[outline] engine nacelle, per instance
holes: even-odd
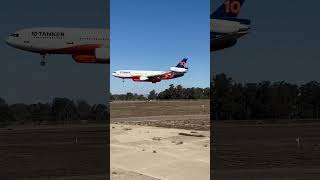
[[[186,73],[188,70],[189,69],[176,67],[171,67],[170,70],[174,72],[182,73]]]
[[[95,51],[95,55],[73,55],[72,58],[78,63],[96,63],[103,64],[110,63],[110,53],[108,48],[97,48]]]
[[[141,81],[145,81],[149,79],[146,77],[141,77],[139,78]]]
[[[78,63],[96,63],[96,57],[92,55],[73,55],[72,58]]]

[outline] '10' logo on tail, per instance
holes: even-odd
[[[186,62],[182,61],[180,62],[180,66],[185,67],[186,66]]]
[[[236,14],[238,14],[240,12],[241,6],[240,2],[236,0],[228,0],[224,2],[225,6],[225,9],[226,13],[231,13],[229,12]]]

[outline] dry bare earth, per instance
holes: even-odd
[[[209,118],[210,108],[210,104],[209,100],[203,100],[183,101],[156,101],[148,102],[144,101],[134,102],[111,102],[111,123],[119,123],[135,125],[152,126],[157,127],[176,128],[183,129],[206,130],[210,130],[210,122]]]
[[[106,141],[107,137],[107,127],[74,127],[64,128],[49,127],[45,128],[20,129],[14,128],[12,130],[4,129],[0,129],[0,171],[1,179],[7,180],[14,179],[59,179],[63,180],[80,179],[92,179],[96,180],[101,179],[106,179],[107,165],[107,146]]]
[[[210,127],[209,113],[210,109],[210,104],[209,100],[199,100],[195,101],[165,101],[141,102],[115,102],[111,103],[111,122],[113,123],[111,133],[111,159],[113,159],[111,166],[117,168],[123,168],[129,171],[120,175],[112,175],[112,179],[117,180],[122,178],[125,179],[135,178],[141,180],[142,176],[136,173],[134,177],[130,172],[137,172],[161,179],[209,179],[209,148],[204,145],[209,143],[209,137],[196,137],[179,135],[180,132],[190,133],[194,130],[204,130],[208,135]],[[121,127],[127,129],[124,127],[131,127],[126,130],[121,130]],[[156,153],[151,153],[154,149]],[[145,176],[142,178],[150,178]]]
[[[151,177],[141,174],[130,171],[128,171],[120,169],[112,169],[111,180],[159,180],[159,179]]]
[[[125,173],[120,173],[119,175],[116,169],[117,174],[112,174],[112,180],[132,179],[136,180],[145,179],[182,180],[193,180],[195,179],[208,180],[210,173],[210,166],[209,131],[193,131],[177,129],[160,128],[154,127],[139,126],[116,124],[111,124],[111,168],[126,170]]]
[[[214,122],[213,142],[212,153],[213,160],[211,166],[213,169],[212,174],[215,179],[263,179],[320,179],[320,123],[304,124],[242,124],[233,120],[232,122]],[[301,143],[299,148],[296,139],[299,138]]]

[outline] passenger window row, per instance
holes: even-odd
[[[80,40],[107,40],[107,38],[80,38]]]

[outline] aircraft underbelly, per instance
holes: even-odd
[[[96,49],[101,47],[101,45],[97,44],[88,44],[86,45],[68,45],[57,47],[49,47],[37,46],[33,46],[31,47],[32,51],[45,54],[69,54],[76,55],[74,54],[85,55],[95,55],[95,51]]]
[[[234,46],[237,42],[238,39],[247,34],[247,32],[237,32],[237,33],[222,35],[216,36],[210,35],[213,37],[210,41],[210,50],[212,51],[216,51],[220,50]]]

